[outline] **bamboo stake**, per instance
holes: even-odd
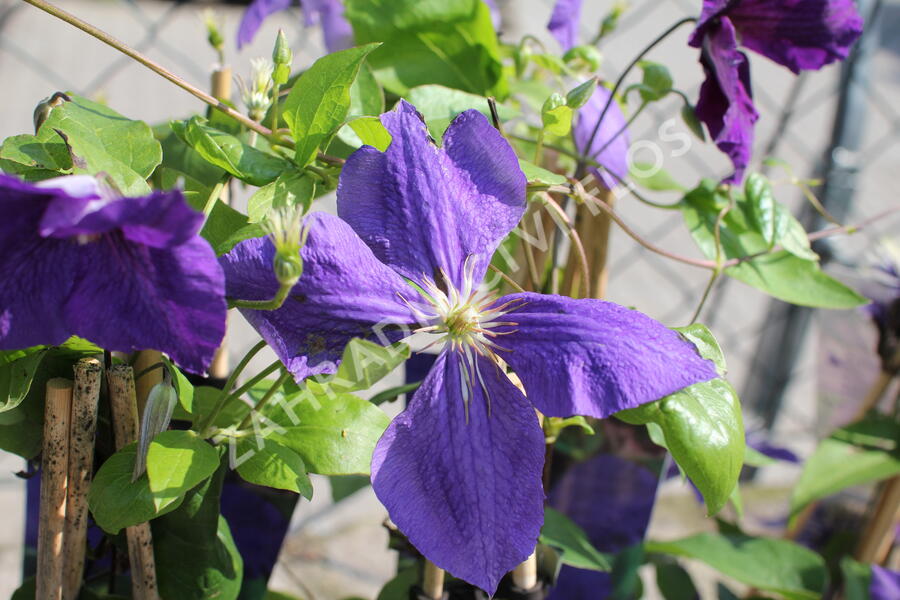
[[[233,73],[230,66],[223,65],[213,70],[211,81],[211,92],[214,97],[223,101],[231,101]],[[226,332],[209,368],[209,378],[224,380],[229,376],[229,360],[227,334],[228,316],[226,314]],[[219,200],[225,204],[230,204],[230,185],[226,183],[219,196]],[[277,97],[274,101],[278,101]]]
[[[893,543],[896,525],[900,520],[900,476],[895,476],[882,486],[874,513],[863,532],[857,549],[855,558],[860,562],[882,564],[886,559]]]
[[[434,600],[442,600],[444,592],[444,580],[445,574],[444,570],[438,567],[430,561],[425,559],[422,588],[427,598]]]
[[[66,490],[67,486],[69,418],[73,386],[71,380],[56,378],[49,380],[46,385],[44,435],[42,458],[38,545],[37,550],[36,597],[42,600],[58,600],[62,599],[64,556],[62,552],[66,512]]]
[[[536,587],[538,583],[537,570],[537,563],[536,552],[532,552],[532,554],[512,571],[512,580],[515,586],[523,591],[530,591]]]
[[[74,367],[75,382],[69,427],[68,478],[67,503],[64,535],[63,539],[65,564],[63,599],[70,600],[77,598],[82,584],[87,540],[88,494],[92,478],[95,438],[101,379],[101,364],[97,359],[86,358],[78,361]]]
[[[158,383],[162,382],[163,374],[163,370],[159,368],[144,373],[138,380],[134,382],[136,390],[136,405],[137,409],[136,418],[139,423],[144,411],[144,408],[151,389]],[[161,362],[162,358],[161,352],[154,350],[143,350],[138,352],[133,365],[134,373],[140,374],[146,369]]]
[[[136,440],[138,427],[137,404],[133,368],[123,365],[115,365],[109,369],[107,376],[108,380],[116,447],[120,449]],[[132,578],[132,596],[134,600],[159,600],[158,594],[152,536],[149,522],[126,528],[128,547]]]
[[[223,101],[230,101],[231,95],[232,80],[233,76],[231,67],[227,66],[221,66],[213,70],[211,78],[211,86],[212,96],[217,99]]]

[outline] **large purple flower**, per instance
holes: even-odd
[[[753,143],[753,125],[759,117],[752,100],[748,59],[738,48],[738,43],[765,56],[797,73],[801,70],[814,70],[847,56],[850,48],[862,32],[862,21],[852,0],[704,0],[702,15],[690,41],[691,46],[702,48],[701,61],[707,76],[697,106],[697,116],[706,124],[715,143],[733,162],[736,172],[725,181],[739,183],[749,162]]]
[[[478,111],[465,111],[449,126],[440,148],[431,142],[422,117],[403,100],[395,110],[380,117],[393,139],[385,153],[365,145],[348,158],[338,185],[338,217],[315,212],[306,220],[311,232],[303,249],[304,273],[282,308],[269,312],[243,311],[297,377],[332,371],[346,341],[377,329],[391,333],[403,325],[436,335],[443,350],[406,410],[393,421],[379,441],[372,460],[372,486],[397,526],[427,558],[459,577],[493,593],[501,576],[533,552],[543,516],[542,466],[545,443],[534,408],[549,416],[589,415],[601,417],[657,399],[688,385],[716,377],[715,368],[676,333],[638,312],[607,302],[528,293],[511,294],[501,298],[479,295],[478,289],[494,250],[520,219],[525,209],[525,181],[512,148]],[[278,286],[271,272],[272,243],[263,238],[245,241],[222,259],[229,297],[270,298]],[[507,377],[501,358],[521,379],[528,398]]]
[[[82,336],[108,350],[127,351],[152,348],[165,352],[187,370],[201,374],[209,365],[224,334],[226,311],[223,275],[210,246],[197,235],[204,217],[187,206],[180,192],[156,192],[141,198],[117,198],[88,176],[59,177],[34,185],[0,174],[0,282],[0,349],[15,349],[41,344],[60,344],[73,335]]]
[[[872,564],[871,569],[871,579],[869,591],[872,600],[888,600],[900,598],[900,572],[884,568],[876,564]]]
[[[328,52],[335,52],[351,47],[353,43],[353,34],[351,26],[344,16],[344,8],[340,0],[302,0],[301,5],[306,26],[320,25],[322,30],[325,45]],[[291,6],[293,0],[254,0],[247,8],[243,16],[238,31],[237,42],[239,48],[252,41],[264,20],[274,13],[285,10]]]

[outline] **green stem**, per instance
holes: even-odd
[[[281,284],[275,297],[270,300],[250,300],[228,299],[229,308],[244,308],[256,310],[276,310],[281,307],[288,296],[294,284]]]
[[[204,216],[204,220],[208,219],[217,202],[221,196],[222,192],[230,177],[231,176],[226,175],[213,188],[204,206],[203,212]]]
[[[255,355],[259,353],[267,344],[263,339],[248,351],[232,372],[227,380],[213,409],[210,413],[201,423],[197,429],[202,436],[215,421],[221,411],[227,403],[230,396],[229,392],[233,387],[238,377]]]
[[[267,377],[281,366],[280,360],[273,361],[274,362],[247,381],[241,386],[231,393],[226,401],[226,405],[234,400],[239,398],[261,381]]]
[[[244,430],[251,422],[253,413],[261,410],[287,381],[292,376],[286,369],[275,383],[274,383],[256,405],[241,422],[238,427],[238,430]]]
[[[539,166],[541,161],[543,151],[543,147],[545,134],[544,129],[541,129],[536,142],[534,158],[534,163]]]

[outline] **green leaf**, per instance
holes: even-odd
[[[298,453],[303,460],[309,472],[331,475],[368,474],[375,445],[391,420],[386,414],[365,400],[349,394],[339,394],[332,397],[312,395],[307,389],[288,397],[283,404],[277,404],[273,415],[265,415],[286,430],[272,433],[270,437]]]
[[[724,259],[743,258],[761,253],[765,254],[726,269],[725,273],[770,295],[790,303],[814,307],[839,309],[856,307],[869,302],[865,298],[823,272],[816,261],[803,259],[786,251],[768,253],[769,245],[758,231],[754,230],[740,206],[735,206],[722,221],[720,232]],[[715,182],[706,181],[685,196],[681,208],[687,226],[698,245],[708,258],[714,259],[716,255],[714,232],[716,217],[727,201],[717,192]]]
[[[351,103],[350,89],[366,56],[376,48],[379,44],[367,44],[327,55],[317,60],[294,84],[284,103],[284,118],[293,133],[296,143],[295,162],[303,168],[314,160],[317,152],[336,132],[347,116]]]
[[[658,564],[656,568],[656,581],[659,589],[662,595],[665,600],[680,600],[697,599],[700,597],[689,573],[675,561]]]
[[[218,257],[230,251],[238,242],[248,239],[265,235],[265,231],[257,224],[249,222],[248,217],[223,202],[217,201],[199,234],[209,242]],[[189,204],[197,210],[202,210],[208,197],[193,196],[188,198]]]
[[[308,383],[314,392],[318,392],[321,386],[326,385],[332,392],[350,392],[368,389],[409,358],[410,350],[408,345],[401,343],[386,347],[374,342],[359,338],[354,338],[348,343],[343,352],[341,362],[335,375],[326,379]]]
[[[383,152],[388,148],[392,140],[392,136],[382,124],[378,117],[361,117],[353,120],[340,130],[339,135],[345,143],[353,147],[359,147],[363,145],[367,145],[372,146]]]
[[[441,139],[448,126],[461,113],[471,109],[477,110],[487,118],[492,118],[487,98],[483,96],[435,84],[416,86],[410,90],[406,96],[407,100],[422,114],[428,126],[430,134],[436,139]],[[497,108],[499,118],[503,121],[510,119],[518,115],[518,111],[498,103]]]
[[[575,112],[572,108],[565,104],[565,100],[557,93],[553,93],[547,100],[542,107],[541,112],[542,126],[545,131],[557,136],[566,136],[571,131],[572,121]]]
[[[679,466],[703,494],[710,515],[718,512],[731,497],[741,470],[745,453],[744,429],[739,399],[731,385],[723,379],[715,379],[689,386],[660,400],[617,413],[616,417],[633,424],[657,424],[661,430],[665,440],[653,439],[657,443],[663,442]],[[677,330],[696,346],[702,357],[712,360],[722,373],[725,369],[724,358],[716,340],[705,326],[694,325]]]
[[[190,414],[193,409],[194,386],[182,372],[170,361],[163,356],[163,361],[172,377],[172,382],[177,394],[179,403],[184,410]]]
[[[377,597],[377,600],[408,600],[410,597],[410,590],[419,583],[419,569],[415,567],[409,567],[399,571],[393,579],[386,583]]]
[[[900,439],[900,424],[888,418],[874,416],[850,427],[839,429],[821,442],[814,453],[806,462],[802,473],[792,495],[790,511],[792,519],[806,506],[813,501],[826,497],[849,487],[882,480],[900,473],[900,451],[897,446]],[[878,442],[863,445],[859,442]]]
[[[649,61],[639,61],[639,66],[643,72],[642,86],[639,92],[643,102],[651,102],[660,100],[669,94],[672,90],[673,82],[672,77],[667,67],[661,64]]]
[[[809,600],[820,598],[828,579],[823,558],[810,550],[786,540],[740,536],[726,536],[718,534],[706,533],[670,542],[647,542],[644,547],[648,552],[669,554],[687,557],[702,561],[722,573],[750,586],[779,594],[788,599]]]
[[[872,570],[870,565],[858,562],[848,556],[844,556],[840,562],[840,567],[843,578],[843,595],[846,600],[870,600],[870,590]]]
[[[0,147],[0,169],[7,173],[18,175],[28,181],[37,181],[69,173],[73,167],[72,160],[67,147],[62,138],[57,132],[49,128],[42,128],[36,135],[23,134],[9,137],[5,139]]]
[[[757,173],[751,173],[745,181],[745,197],[750,209],[750,220],[756,230],[761,233],[763,238],[771,248],[780,237],[785,227],[784,212],[776,212],[776,202],[768,180],[765,176]]]
[[[304,207],[304,212],[309,209],[315,193],[315,182],[312,178],[297,170],[291,169],[280,174],[276,180],[258,189],[248,200],[248,219],[250,223],[257,223],[263,221],[271,208],[290,207],[300,205]]]
[[[331,492],[332,500],[335,504],[348,497],[356,492],[369,486],[370,484],[370,477],[363,475],[346,475],[344,476],[331,476],[329,479],[331,486]]]
[[[699,139],[704,142],[706,141],[706,136],[702,124],[696,114],[695,107],[685,102],[680,112],[683,122],[694,135]]]
[[[679,334],[696,347],[703,358],[713,361],[719,374],[724,376],[727,370],[724,354],[720,346],[711,331],[704,324],[696,323],[685,327],[674,328]]]
[[[237,444],[237,454],[244,459],[237,465],[237,472],[242,478],[251,483],[264,486],[296,492],[308,499],[312,499],[313,489],[302,459],[297,453],[273,440],[264,440],[262,449],[258,447],[255,441],[244,439]]]
[[[183,188],[185,196],[191,206],[199,211],[203,209],[216,184],[223,180],[225,171],[207,161],[182,139],[184,132],[184,122],[175,121],[157,127],[156,134],[162,147],[163,156],[162,161],[154,173],[151,180],[154,188],[159,189]],[[176,134],[175,128],[182,134]]]
[[[629,175],[637,184],[646,189],[654,191],[678,191],[682,192],[686,189],[679,183],[664,169],[648,163],[633,162],[629,168]]]
[[[212,412],[222,393],[221,389],[208,386],[200,386],[195,388],[193,417],[193,423],[196,425],[202,422]],[[212,424],[217,427],[226,428],[240,422],[250,411],[250,406],[244,402],[234,401],[226,404]]]
[[[544,522],[539,540],[543,543],[561,551],[561,562],[577,568],[599,571],[610,571],[613,566],[609,556],[600,552],[591,544],[583,530],[566,516],[552,508],[546,507]]]
[[[363,61],[350,89],[350,106],[347,117],[377,116],[384,112],[385,106],[384,92],[378,83],[371,68]]]
[[[560,185],[566,185],[568,181],[565,176],[549,171],[523,159],[519,159],[519,167],[525,175],[529,184]]]
[[[157,511],[146,473],[132,483],[132,477],[136,453],[136,443],[131,443],[108,458],[96,473],[89,492],[88,499],[90,511],[98,525],[106,532],[113,534],[124,528],[148,521],[176,509],[181,502],[180,498]]]
[[[73,94],[71,102],[65,102],[53,109],[41,128],[60,133],[71,150],[75,172],[95,175],[103,173],[112,180],[121,193],[132,196],[146,195],[151,190],[146,182],[162,158],[161,146],[146,123],[130,120],[107,107]]]
[[[761,467],[777,463],[778,461],[775,459],[765,455],[748,445],[745,448],[744,463],[745,465],[755,467]]]
[[[159,511],[180,499],[189,490],[211,475],[218,468],[219,458],[217,451],[193,431],[169,430],[158,434],[150,444],[146,459],[147,473],[154,504]]]
[[[351,22],[357,43],[384,42],[383,46],[371,54],[369,62],[383,86],[402,97],[412,88],[426,84],[438,84],[482,95],[493,95],[504,99],[507,93],[507,85],[504,78],[499,44],[491,22],[490,10],[481,0],[459,0],[452,2],[441,0],[350,0],[345,2],[347,19]]]
[[[239,179],[252,185],[263,186],[273,181],[282,173],[290,168],[290,163],[282,158],[267,153],[248,145],[235,136],[210,126],[205,119],[195,116],[180,126],[176,123],[171,124],[173,130],[205,160]]]
[[[152,528],[160,597],[184,600],[234,600],[239,596],[243,574],[243,561],[233,541],[227,522],[219,513],[220,496],[225,469],[221,467],[215,475],[187,493],[183,503],[178,509],[152,522]]]
[[[421,386],[421,381],[419,381],[390,388],[371,397],[370,402],[375,405],[379,405],[388,402],[394,401],[402,395],[412,393]]]
[[[0,352],[0,413],[16,408],[24,400],[30,389],[36,373],[47,350],[46,347],[39,346],[23,351],[14,351]]]

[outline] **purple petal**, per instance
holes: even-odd
[[[180,219],[195,220],[179,192],[160,193],[144,198],[105,199],[101,202],[66,196],[66,190],[82,189],[78,181],[48,188],[26,185],[3,178],[0,182],[0,208],[6,217],[0,225],[0,281],[9,282],[0,289],[0,348],[17,348],[40,344],[59,344],[73,334],[84,337],[109,350],[124,351],[152,348],[168,353],[173,360],[188,370],[200,373],[209,365],[224,333],[226,309],[223,274],[208,243],[194,235],[184,240],[176,238]],[[63,229],[70,226],[67,218],[77,215],[78,222],[92,222],[95,215],[84,207],[91,202],[97,211],[104,213],[102,229],[72,229],[66,237]],[[142,244],[124,229],[130,227],[139,233],[150,231],[150,242],[159,242],[167,235],[155,227],[172,223],[177,229],[163,244]],[[39,228],[50,227],[52,237],[41,237]],[[111,214],[121,219],[118,224],[107,219]],[[143,225],[139,219],[149,216],[153,221]],[[151,199],[156,203],[151,209],[145,205]],[[69,212],[68,206],[79,208]]]
[[[630,143],[630,137],[626,127],[626,120],[616,100],[610,104],[595,136],[592,135],[611,94],[610,90],[602,86],[598,86],[596,91],[585,105],[578,111],[573,128],[573,134],[576,146],[579,152],[592,158],[605,167],[605,169],[591,168],[593,174],[610,190],[619,185],[628,176],[628,155]]]
[[[580,415],[604,418],[616,412],[659,399],[692,384],[712,379],[718,376],[713,363],[700,357],[695,347],[678,334],[640,312],[609,302],[591,299],[577,300],[561,296],[525,293],[509,295],[497,301],[498,305],[512,301],[522,303],[502,318],[517,324],[497,331],[512,332],[498,337],[496,342],[511,351],[499,354],[515,371],[523,382],[529,400],[545,415],[561,417]]]
[[[265,19],[272,14],[286,9],[290,7],[292,0],[254,0],[247,8],[244,13],[238,29],[237,41],[238,49],[242,48],[243,45],[251,43],[255,35]]]
[[[377,445],[372,459],[372,482],[375,493],[388,510],[391,518],[415,547],[438,566],[492,594],[501,577],[533,552],[543,520],[543,494],[541,483],[544,448],[543,435],[533,409],[521,393],[496,366],[480,358],[476,359],[483,386],[477,381],[468,394],[462,387],[469,376],[462,353],[444,352],[440,357],[405,411],[393,420]],[[468,415],[465,406],[464,397],[468,397]]]
[[[473,255],[476,281],[480,281],[497,246],[521,218],[525,208],[525,179],[512,148],[478,111],[470,110],[458,116],[444,134],[444,148],[438,148],[429,138],[424,122],[413,106],[402,100],[394,110],[381,116],[382,121],[393,137],[387,152],[382,153],[366,145],[350,156],[342,172],[337,193],[338,212],[370,247],[379,259],[410,279],[421,282],[423,277],[436,278],[442,269],[457,288],[462,288],[464,261]]]
[[[883,568],[876,564],[872,564],[872,571],[869,592],[872,600],[897,600],[900,596],[900,572],[895,571]]]
[[[564,52],[567,51],[578,43],[578,31],[582,4],[582,0],[557,0],[554,6],[547,28],[558,41]]]
[[[851,47],[862,34],[863,21],[853,0],[743,0],[727,11],[728,18],[732,21],[740,36],[741,44],[798,73],[801,70],[814,70],[847,57]]]
[[[718,148],[730,157],[735,169],[735,173],[725,180],[729,183],[739,183],[752,155],[754,124],[759,117],[752,100],[749,65],[746,55],[738,51],[733,24],[726,18],[721,18],[719,27],[708,29],[709,33],[704,39],[701,61],[706,73],[706,79],[701,88],[696,110],[697,117],[705,123]]]
[[[325,45],[328,52],[332,53],[352,47],[354,42],[353,31],[351,26],[344,16],[344,7],[340,0],[302,0],[301,5],[304,15],[304,21],[307,27],[317,23],[321,25]]]
[[[125,238],[130,241],[157,248],[174,247],[185,243],[197,235],[203,223],[203,215],[189,207],[179,191],[155,191],[146,197],[130,198],[114,197],[111,192],[100,187],[92,177],[86,178],[94,183],[93,189],[83,175],[48,180],[37,185],[43,189],[60,190],[67,194],[53,199],[40,224],[40,234],[45,237],[66,238],[82,235],[101,234],[120,229]],[[76,182],[65,182],[72,178]]]
[[[335,216],[317,212],[309,215],[305,223],[310,229],[306,244],[301,251],[304,267],[303,274],[282,307],[273,311],[241,309],[242,314],[269,344],[298,381],[310,375],[334,372],[347,342],[354,337],[377,339],[379,331],[390,340],[399,339],[395,326],[415,324],[415,318],[397,294],[411,289],[401,277],[378,261],[347,224]],[[274,296],[279,286],[272,268],[274,247],[268,237],[243,241],[219,260],[226,276],[226,292],[228,297],[246,300],[267,300]]]

